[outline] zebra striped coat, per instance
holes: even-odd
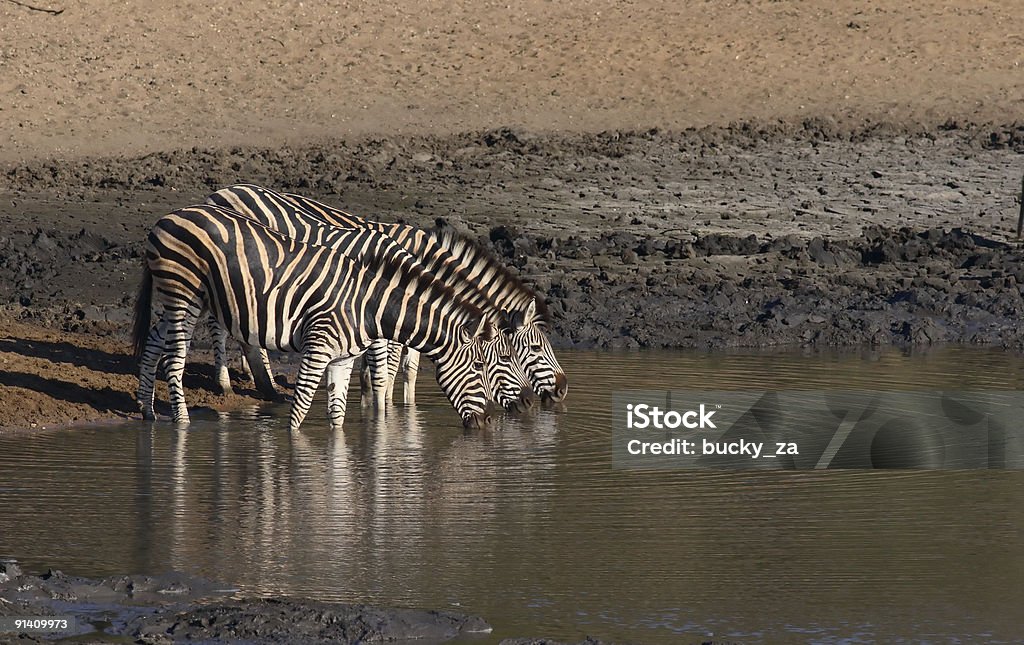
[[[512,350],[535,392],[547,399],[557,401],[563,399],[567,391],[567,381],[547,338],[547,314],[540,299],[494,258],[474,244],[450,231],[434,235],[409,225],[372,222],[299,195],[277,192],[254,185],[240,184],[219,190],[208,197],[207,202],[224,206],[264,221],[272,221],[283,230],[295,229],[304,218],[302,213],[310,213],[334,227],[373,229],[387,235],[421,261],[426,268],[455,291],[486,311],[500,312],[508,321],[507,329]],[[406,402],[411,404],[418,358],[416,351],[410,351],[406,359],[410,366],[406,374]],[[387,376],[378,371],[374,376],[375,397],[382,400],[381,390],[392,391]],[[382,351],[372,355],[378,363]],[[388,365],[397,365],[393,359]]]
[[[283,210],[259,209],[232,210],[298,241],[331,247],[354,259],[360,259],[368,254],[372,256],[380,254],[382,247],[393,246],[392,253],[409,254],[390,237],[371,228],[343,228],[330,225],[304,210],[291,207]],[[504,408],[521,410],[532,406],[534,399],[528,379],[516,360],[508,339],[496,333],[492,339],[482,344],[486,379],[496,401]],[[223,390],[230,388],[225,358],[224,343],[227,334],[213,320],[218,378]],[[262,389],[274,388],[264,351],[252,374]],[[372,364],[386,367],[388,341],[381,343],[374,342],[365,355],[373,357]],[[488,320],[496,326],[502,326],[502,320],[491,310],[485,310]],[[208,203],[219,201],[216,194],[208,199]],[[345,398],[344,388],[337,396]],[[392,343],[399,348],[402,343]],[[420,236],[427,237],[422,230]]]
[[[423,269],[413,257],[389,240],[357,261],[327,246],[304,244],[227,209],[206,205],[183,208],[158,220],[147,239],[145,268],[136,311],[133,338],[140,361],[140,385],[137,393],[144,418],[153,418],[153,385],[157,362],[164,352],[169,353],[168,382],[175,422],[189,422],[181,381],[188,344],[199,316],[206,307],[231,336],[251,347],[303,353],[289,423],[296,431],[307,413],[315,391],[327,370],[329,412],[333,426],[343,422],[344,402],[336,393],[346,383],[354,360],[376,338],[399,339],[425,352],[437,364],[436,379],[468,428],[488,424],[487,402],[491,396],[484,376],[481,343],[494,333],[481,312]],[[320,241],[330,244],[329,236],[352,235],[339,228]],[[159,321],[152,321],[152,311],[160,311]]]

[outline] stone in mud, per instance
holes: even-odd
[[[0,584],[22,576],[22,571],[15,561],[4,561],[0,563]]]

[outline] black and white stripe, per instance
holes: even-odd
[[[487,252],[453,232],[431,233],[409,225],[375,222],[345,212],[296,194],[280,193],[258,186],[241,184],[220,190],[208,197],[208,202],[222,205],[267,222],[280,222],[291,230],[300,231],[306,212],[315,215],[317,219],[336,227],[370,229],[387,235],[418,259],[426,268],[461,296],[504,320],[515,360],[524,371],[534,392],[548,399],[561,400],[567,392],[567,379],[555,356],[547,336],[547,314],[541,299]],[[382,388],[389,398],[398,361],[391,359],[386,376],[376,369],[372,377],[375,396],[380,401]],[[404,359],[406,378],[405,401],[413,402],[418,357],[412,349]],[[379,361],[385,350],[378,348],[373,358]],[[518,404],[522,405],[527,401],[525,396]]]
[[[393,238],[380,232],[380,228],[363,222],[362,228],[351,228],[328,224],[312,213],[297,207],[282,195],[254,186],[240,185],[209,195],[207,203],[228,208],[302,242],[310,241],[336,249],[357,260],[369,253],[376,255],[382,245],[393,244],[405,254],[405,249]],[[531,386],[507,340],[497,337],[484,345],[485,373],[498,404],[509,410],[522,410],[532,406]],[[398,357],[390,358],[391,353],[402,348],[403,344],[380,339],[371,344],[365,355],[375,381],[372,388],[378,407],[386,407],[385,393],[389,392],[395,373],[387,371],[393,366],[397,372]],[[223,349],[226,334],[215,327],[218,375],[226,381],[227,372]],[[272,383],[264,352],[257,371],[261,374],[258,383]],[[495,326],[503,325],[500,316],[491,308],[483,311]],[[429,237],[424,231],[412,233],[418,244]],[[466,297],[475,304],[487,306],[487,302],[481,298]],[[351,223],[361,223],[357,218],[352,218]]]
[[[145,418],[153,418],[153,384],[158,360],[165,352],[169,354],[167,376],[175,422],[189,422],[181,381],[188,345],[196,322],[207,307],[227,333],[249,347],[250,365],[259,360],[258,348],[303,353],[289,422],[292,430],[299,428],[325,371],[328,375],[328,405],[332,424],[340,425],[344,415],[344,400],[338,394],[347,384],[354,360],[377,338],[395,339],[424,351],[437,365],[436,379],[468,427],[486,425],[490,392],[483,370],[482,341],[490,340],[494,332],[481,311],[426,272],[412,256],[382,235],[377,246],[367,245],[358,261],[331,247],[340,246],[339,239],[373,232],[336,229],[326,232],[321,245],[305,244],[222,207],[203,205],[185,208],[159,219],[148,237],[143,281],[136,307],[134,342],[140,361],[140,383],[137,395]]]

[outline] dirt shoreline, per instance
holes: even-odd
[[[133,642],[152,644],[205,640],[259,643],[287,643],[299,641],[314,643],[342,642],[347,643],[394,641],[430,643],[447,642],[459,636],[488,633],[492,629],[483,619],[455,612],[389,608],[285,598],[256,598],[240,596],[227,585],[174,573],[153,576],[128,575],[97,579],[70,576],[54,569],[37,576],[21,572],[16,564],[0,562],[0,617],[55,616],[76,617],[76,631],[51,633],[6,631],[0,634],[0,638],[13,638],[18,642],[47,642],[76,635],[76,642],[108,642],[111,637],[131,638]]]
[[[542,135],[508,128],[447,136],[379,137],[280,149],[194,149],[143,156],[33,162],[0,170],[0,427],[18,427],[134,415],[134,367],[128,355],[127,334],[145,235],[158,217],[227,184],[244,181],[300,192],[380,220],[451,226],[481,242],[545,295],[552,311],[555,346],[616,348],[673,347],[695,348],[976,343],[1024,348],[1021,247],[1014,237],[1019,204],[1024,125],[964,126],[944,122],[929,129],[865,122],[853,129],[825,119],[683,130]],[[228,399],[215,394],[208,363],[200,360],[189,374],[190,401],[223,409],[250,400],[251,389]]]
[[[0,560],[0,618],[75,617],[75,629],[51,632],[0,630],[0,639],[22,643],[62,642],[70,636],[77,643],[106,643],[117,638],[147,645],[184,642],[237,642],[265,645],[280,643],[343,643],[394,642],[433,645],[458,639],[462,642],[481,642],[493,629],[483,618],[452,611],[385,607],[282,597],[250,597],[240,593],[228,585],[179,573],[121,575],[98,579],[74,576],[52,569],[39,575],[23,572],[15,562]],[[520,637],[502,639],[499,645],[571,645],[546,638]],[[576,645],[612,645],[589,637]]]

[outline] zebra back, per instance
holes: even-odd
[[[300,324],[299,316],[324,315],[344,316],[338,323],[362,331],[361,346],[369,339],[402,334],[410,346],[429,344],[428,355],[437,351],[439,332],[451,333],[455,324],[478,325],[484,314],[478,307],[459,299],[449,287],[436,279],[410,254],[384,236],[368,231],[337,231],[333,233],[345,239],[370,240],[356,259],[330,246],[304,243],[233,211],[212,205],[183,208],[160,219],[149,235],[146,255],[154,277],[162,278],[161,291],[181,295],[201,305],[204,299],[229,331],[262,347],[289,323]],[[298,351],[300,339],[280,336],[281,346],[267,348]],[[267,327],[277,323],[277,330]]]

